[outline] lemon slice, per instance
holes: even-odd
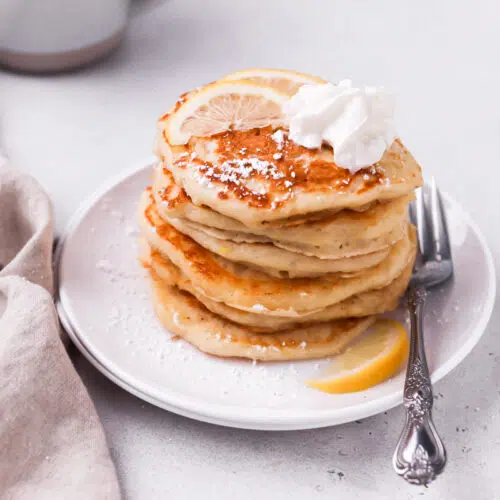
[[[336,357],[323,375],[318,378],[306,381],[307,385],[328,393],[345,393],[362,391],[385,380],[395,374],[406,360],[408,355],[409,347],[407,335],[403,326],[396,321],[387,319],[379,319],[366,333],[354,342],[342,353]]]
[[[256,84],[249,81],[235,81],[220,81],[209,85],[196,92],[186,95],[173,112],[160,119],[160,127],[164,129],[164,134],[171,145],[177,145],[186,144],[192,136],[206,137],[230,130],[248,130],[254,128],[261,128],[269,125],[278,126],[283,122],[282,106],[289,98],[289,96],[270,87]]]
[[[273,69],[255,68],[235,72],[226,76],[221,80],[244,80],[259,84],[268,86],[285,93],[291,96],[295,94],[302,85],[307,84],[321,84],[326,82],[320,78],[312,75],[286,70]]]

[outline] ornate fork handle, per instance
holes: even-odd
[[[424,348],[422,312],[425,300],[425,289],[411,284],[408,291],[408,304],[411,322],[411,330],[410,351],[404,390],[404,406],[406,410],[406,421],[393,458],[393,462],[396,472],[409,482],[413,484],[424,485],[432,481],[444,468],[446,461],[446,453],[443,443],[439,437],[432,421],[433,392],[427,365]]]

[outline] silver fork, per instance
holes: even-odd
[[[404,390],[403,400],[406,411],[406,421],[393,457],[393,464],[395,471],[411,484],[426,485],[442,472],[446,463],[446,451],[432,421],[433,392],[424,349],[423,324],[423,309],[427,289],[442,283],[453,275],[453,267],[447,225],[441,196],[433,178],[431,186],[425,186],[417,191],[415,201],[410,208],[410,217],[417,227],[419,251],[407,295],[407,302],[410,314],[411,326],[410,350]]]

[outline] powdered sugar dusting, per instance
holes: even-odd
[[[95,267],[100,271],[109,276],[109,278],[112,282],[116,281],[120,278],[125,279],[136,279],[136,273],[132,273],[127,271],[123,269],[116,268],[108,259],[101,259],[96,262]]]
[[[240,185],[242,180],[245,180],[254,175],[263,175],[266,179],[279,180],[284,178],[285,174],[279,171],[275,164],[268,161],[259,159],[255,157],[250,157],[252,158],[228,160],[224,162],[217,168],[207,164],[203,164],[199,170],[207,177],[211,179],[215,179],[223,183],[231,183],[235,185]]]
[[[264,312],[268,310],[266,307],[261,304],[254,304],[251,309],[256,312]]]
[[[272,134],[271,137],[276,143],[278,148],[280,151],[284,149],[285,134],[283,130],[278,130]]]

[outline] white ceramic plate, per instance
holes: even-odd
[[[235,427],[269,430],[303,429],[334,425],[369,416],[388,409],[402,402],[403,373],[377,386],[362,392],[343,395],[327,395],[304,385],[304,380],[319,372],[328,360],[285,363],[256,364],[243,360],[224,360],[204,355],[183,341],[173,341],[170,334],[156,320],[150,303],[148,283],[136,258],[136,206],[140,193],[149,183],[151,167],[141,167],[116,179],[91,197],[73,218],[59,246],[56,261],[59,284],[58,309],[64,326],[79,349],[97,368],[117,384],[139,397],[167,410],[200,420]],[[425,319],[426,348],[433,381],[440,379],[461,362],[481,337],[491,313],[495,294],[495,279],[492,258],[483,238],[473,221],[450,196],[445,196],[456,272],[453,281],[429,293]]]

